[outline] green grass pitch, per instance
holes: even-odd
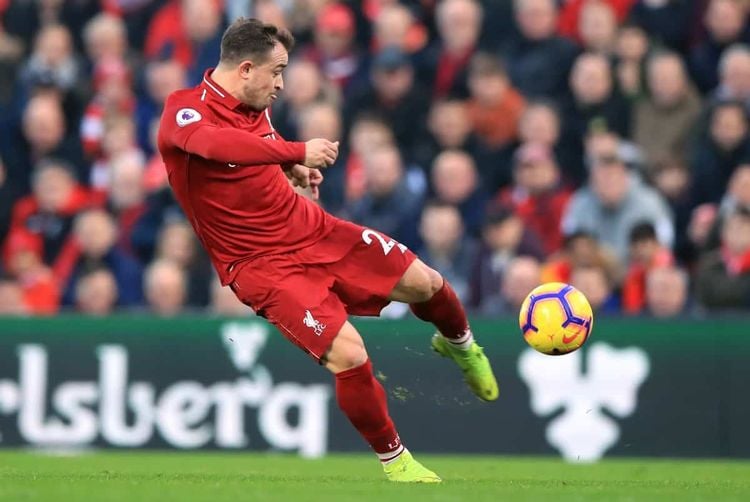
[[[634,459],[606,461],[592,465],[569,465],[557,459],[518,457],[418,455],[419,459],[444,477],[444,484],[405,486],[386,482],[376,461],[369,455],[332,455],[320,460],[308,460],[289,455],[230,453],[185,453],[135,452],[93,453],[76,456],[56,456],[14,451],[0,452],[0,501],[139,501],[233,501],[387,501],[459,501],[556,500],[624,500],[687,501],[750,500],[750,462]]]

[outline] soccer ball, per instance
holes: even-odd
[[[575,288],[565,283],[546,283],[537,287],[529,293],[521,307],[519,315],[519,324],[525,341],[533,348],[542,353],[550,355],[562,355],[576,350],[582,346],[588,338],[593,327],[593,315],[591,307],[585,296]]]

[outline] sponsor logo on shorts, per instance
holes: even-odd
[[[326,325],[315,319],[310,311],[306,309],[303,321],[304,325],[312,329],[317,336],[321,336],[326,327]]]

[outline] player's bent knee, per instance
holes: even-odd
[[[415,294],[417,297],[413,303],[419,303],[428,301],[442,288],[443,282],[443,278],[440,273],[439,273],[430,267],[420,262],[421,268],[421,276],[419,281],[415,285]]]
[[[429,267],[428,267],[428,273],[430,276],[430,298],[435,294],[442,288],[444,283],[444,279],[440,273]]]
[[[326,356],[326,367],[335,374],[350,369],[358,367],[366,363],[368,355],[364,347],[345,346],[345,347],[332,348]]]
[[[323,362],[328,370],[334,373],[338,373],[353,368],[360,366],[366,363],[368,356],[362,338],[353,326],[347,322],[342,328],[338,335],[334,339],[330,348],[323,358]]]

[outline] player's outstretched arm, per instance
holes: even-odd
[[[201,104],[178,99],[168,98],[160,124],[159,139],[160,147],[174,148],[215,161],[247,166],[292,163],[303,163],[306,158],[306,143],[264,139],[253,133],[236,128],[218,126],[210,121],[210,111]]]
[[[183,146],[179,145],[184,151],[212,160],[248,166],[259,165],[280,164],[294,162],[303,162],[306,158],[306,148],[304,143],[294,142],[267,140],[245,131],[234,128],[219,127],[211,124],[204,124],[196,127],[186,138]]]

